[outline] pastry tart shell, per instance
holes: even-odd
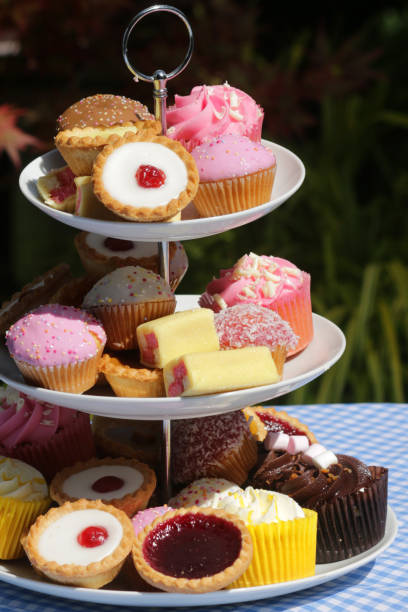
[[[41,515],[31,527],[27,535],[22,537],[21,542],[30,562],[37,572],[55,582],[79,587],[92,588],[98,588],[112,581],[119,572],[132,547],[134,539],[134,530],[130,519],[123,512],[112,506],[107,505],[98,500],[93,502],[82,499],[73,503],[68,502],[61,506],[48,511],[45,515]],[[54,561],[50,561],[41,556],[38,551],[38,542],[41,535],[52,522],[67,514],[80,510],[89,509],[101,510],[110,513],[121,523],[123,531],[122,537],[115,550],[100,561],[91,563],[87,565],[67,564],[60,564]]]
[[[295,417],[288,415],[286,411],[282,410],[278,411],[272,407],[252,406],[247,407],[243,408],[243,412],[249,423],[249,427],[251,432],[257,441],[261,442],[267,437],[268,430],[262,420],[258,415],[263,413],[272,417],[275,417],[291,426],[300,432],[308,438],[311,445],[318,442],[315,436],[306,425],[302,423]]]
[[[230,584],[245,572],[252,560],[253,548],[251,536],[243,521],[221,510],[194,506],[192,507],[173,510],[157,518],[137,535],[132,551],[132,555],[135,566],[142,579],[152,586],[168,592],[191,593],[203,593],[222,589]],[[155,570],[145,559],[143,552],[143,547],[146,536],[156,527],[174,517],[190,513],[203,514],[224,519],[232,523],[241,532],[241,550],[234,562],[223,570],[212,575],[199,578],[177,578]]]
[[[146,222],[165,221],[177,214],[193,200],[197,192],[199,180],[198,170],[194,159],[180,143],[164,136],[158,136],[142,132],[137,135],[127,135],[104,148],[95,161],[93,168],[92,177],[95,194],[107,208],[117,215],[131,221]],[[142,205],[138,206],[131,206],[114,199],[106,189],[102,178],[105,162],[115,149],[125,144],[133,142],[147,142],[159,144],[173,151],[184,162],[187,173],[187,184],[184,190],[175,198],[164,204],[150,208]]]
[[[72,497],[63,491],[65,480],[70,477],[80,472],[93,467],[99,467],[105,465],[110,466],[115,465],[122,466],[127,466],[135,469],[143,475],[143,482],[140,487],[136,489],[132,492],[122,497],[114,497],[114,491],[111,499],[100,500],[105,504],[111,505],[121,510],[130,517],[140,510],[144,510],[147,506],[156,486],[156,476],[153,470],[146,465],[134,459],[118,458],[113,458],[107,457],[102,459],[93,458],[85,462],[78,462],[73,465],[66,468],[56,474],[50,485],[50,495],[53,500],[57,502],[60,506],[67,502],[73,502],[78,501],[79,497]]]
[[[140,365],[140,363],[135,363],[134,367],[120,361],[120,354],[118,357],[105,353],[102,358],[99,367],[100,371],[105,377],[115,394],[121,397],[165,397],[165,389],[162,369],[155,368],[151,370]]]

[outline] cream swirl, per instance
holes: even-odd
[[[48,487],[45,480],[38,470],[27,464],[21,461],[0,456],[0,496],[10,498],[17,499],[21,501],[35,501],[43,499],[48,496]]]

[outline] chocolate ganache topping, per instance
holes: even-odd
[[[290,496],[303,507],[316,510],[324,503],[331,503],[336,499],[361,490],[373,483],[374,479],[370,468],[354,457],[338,454],[336,463],[326,469],[321,470],[306,460],[302,458],[302,454],[292,455],[286,452],[279,452],[271,451],[267,456],[264,462],[254,475],[250,484],[255,488],[260,488],[277,491]]]

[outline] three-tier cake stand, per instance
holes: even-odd
[[[163,454],[161,490],[164,498],[168,499],[170,484],[171,420],[220,414],[268,401],[288,393],[321,375],[339,359],[345,348],[345,338],[340,329],[322,316],[313,314],[314,338],[306,349],[286,363],[282,380],[276,384],[198,397],[127,398],[115,396],[105,389],[95,388],[81,395],[60,392],[27,385],[4,347],[0,348],[0,378],[9,385],[39,400],[79,410],[93,415],[136,420],[161,420],[163,424]],[[275,143],[262,141],[272,149],[277,159],[277,174],[271,200],[264,204],[238,213],[208,218],[199,218],[192,203],[184,210],[180,221],[169,223],[153,223],[111,222],[81,217],[50,208],[41,201],[35,185],[39,177],[64,164],[57,151],[51,151],[37,158],[25,167],[20,176],[20,188],[27,199],[44,213],[67,225],[83,230],[121,239],[159,243],[162,275],[167,279],[169,266],[168,241],[195,239],[217,234],[249,223],[266,215],[282,204],[298,190],[304,180],[305,172],[303,164],[299,158],[287,149]],[[122,50],[125,62],[136,79],[152,82],[155,116],[162,122],[163,132],[166,132],[165,111],[168,80],[178,75],[188,65],[193,49],[193,33],[186,17],[179,9],[165,5],[155,5],[137,14],[125,31]],[[140,593],[133,591],[80,589],[41,581],[25,562],[0,565],[0,579],[33,590],[61,597],[116,605],[151,606],[184,606],[242,602],[284,594],[330,580],[351,570],[375,557],[380,551],[376,550],[360,555],[359,559],[328,566],[317,566],[316,575],[310,578],[284,583],[244,589],[233,589],[199,595],[168,593]],[[174,14],[184,22],[188,30],[189,44],[185,59],[180,66],[168,74],[159,69],[151,77],[135,70],[128,58],[127,45],[130,33],[143,17],[158,10]],[[197,307],[198,295],[177,295],[177,311]]]

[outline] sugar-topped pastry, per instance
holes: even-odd
[[[214,351],[219,349],[219,343],[214,324],[214,313],[209,309],[195,309],[181,311],[140,325],[137,330],[137,336],[141,361],[145,366],[162,368],[170,361],[186,353],[208,351]]]
[[[204,593],[224,588],[245,571],[252,559],[252,540],[242,520],[221,510],[193,507],[193,508],[173,510],[159,517],[138,534],[132,552],[134,564],[141,577],[148,583],[168,592],[195,593]]]
[[[107,347],[116,350],[124,350],[137,348],[137,340],[136,333],[138,325],[146,321],[167,315],[175,311],[176,301],[174,295],[167,281],[155,273],[139,266],[125,266],[116,269],[102,277],[85,296],[83,302],[83,307],[93,312],[103,323],[107,336]]]
[[[124,511],[129,516],[146,507],[156,485],[156,477],[154,472],[146,465],[134,459],[116,458],[110,458],[98,459],[94,458],[86,462],[78,462],[74,465],[66,468],[60,472],[54,477],[50,486],[50,496],[61,505],[67,501],[75,501],[82,498],[90,500],[99,499]]]
[[[73,503],[67,502],[61,506],[52,509],[38,518],[22,541],[22,545],[33,567],[52,581],[75,586],[90,588],[98,588],[112,581],[118,573],[131,549],[134,537],[132,522],[125,513],[112,506],[103,503],[99,500],[93,501],[82,499]]]
[[[141,134],[136,136],[126,136],[104,148],[95,161],[92,173],[95,194],[109,210],[130,221],[163,221],[177,214],[194,198],[198,185],[198,172],[194,159],[179,143],[164,136],[146,135]]]
[[[262,346],[220,351],[214,351],[203,353],[194,353],[186,354],[169,362],[164,366],[163,373],[166,390],[166,394],[171,397],[180,395],[185,396],[203,395],[272,384],[278,382],[280,378],[269,349]]]

